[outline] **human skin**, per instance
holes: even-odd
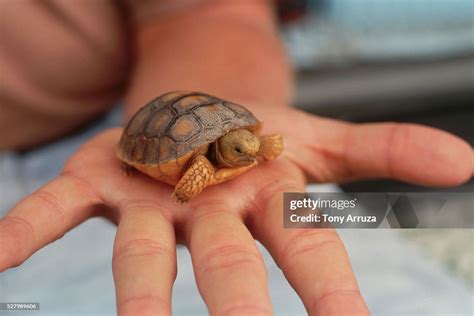
[[[137,44],[137,63],[128,94],[128,116],[153,97],[163,92],[180,89],[200,90],[244,104],[264,123],[264,133],[282,133],[286,150],[275,160],[259,165],[240,177],[207,189],[186,205],[177,204],[170,198],[173,188],[139,173],[127,178],[120,173],[120,163],[115,157],[114,149],[122,129],[109,130],[90,140],[69,159],[61,175],[18,203],[0,222],[0,271],[20,264],[35,252],[92,216],[105,216],[118,225],[113,254],[113,273],[115,282],[118,312],[122,315],[143,315],[170,314],[172,285],[176,275],[176,243],[184,244],[189,248],[199,290],[212,314],[271,314],[265,267],[254,240],[259,240],[269,251],[311,315],[369,315],[368,310],[360,293],[345,248],[333,229],[283,229],[282,192],[304,191],[306,182],[340,182],[369,178],[389,178],[432,186],[456,186],[472,177],[472,148],[462,140],[445,132],[417,125],[388,123],[368,124],[353,124],[316,117],[289,107],[291,77],[267,7],[260,4],[244,5],[208,7],[178,12],[171,19],[164,18],[140,29]],[[213,34],[211,47],[206,34]]]

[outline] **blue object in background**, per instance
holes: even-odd
[[[287,26],[284,30],[287,45],[296,65],[303,68],[312,68],[327,64],[342,64],[355,62],[400,61],[445,58],[453,56],[470,54],[474,53],[474,1],[468,0],[312,0],[309,5],[311,12],[304,21]]]

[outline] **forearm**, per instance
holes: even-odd
[[[291,71],[274,22],[270,5],[260,1],[253,3],[247,1],[240,3],[211,4],[201,7],[179,12],[174,15],[159,19],[145,25],[137,32],[136,43],[136,64],[127,96],[127,118],[149,100],[165,92],[176,90],[192,90],[203,91],[227,99],[244,103],[250,107],[271,107],[288,105],[291,97]]]

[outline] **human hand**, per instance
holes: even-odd
[[[185,205],[175,204],[171,198],[172,188],[139,173],[127,178],[121,174],[119,161],[115,158],[114,147],[120,135],[121,129],[110,130],[96,137],[81,148],[67,163],[61,175],[22,201],[0,221],[0,271],[20,264],[38,249],[59,238],[66,232],[91,216],[105,216],[118,224],[113,257],[113,268],[119,314],[169,314],[171,310],[171,289],[176,273],[175,243],[185,243],[190,250],[198,286],[211,314],[270,314],[271,310],[264,264],[254,242],[255,237],[265,245],[303,301],[310,314],[337,315],[369,314],[360,294],[344,247],[334,231],[329,229],[283,229],[282,191],[304,191],[305,176],[319,182],[352,180],[357,178],[388,177],[432,185],[457,185],[472,176],[472,149],[460,140],[446,133],[412,125],[369,124],[355,125],[314,117],[292,109],[263,113],[256,116],[266,118],[265,132],[278,132],[284,135],[286,149],[280,159],[262,164],[236,179],[209,188]],[[289,126],[287,122],[297,122],[299,127]]]

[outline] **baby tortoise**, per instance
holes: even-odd
[[[259,136],[262,124],[243,106],[200,92],[174,91],[160,96],[141,108],[129,121],[123,132],[117,148],[117,156],[123,163],[125,169],[133,167],[155,179],[176,186],[173,195],[178,201],[184,203],[196,196],[207,186],[214,185],[233,178],[257,165],[257,156],[269,161],[275,158],[283,151],[283,141],[280,135]]]

